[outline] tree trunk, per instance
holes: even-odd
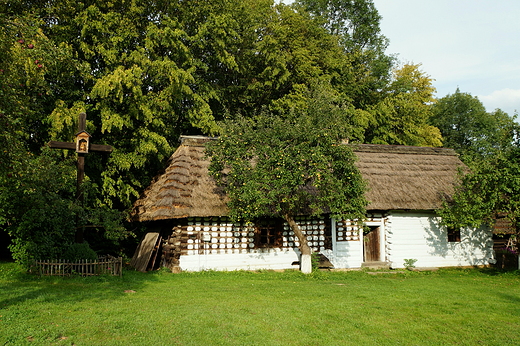
[[[311,257],[312,251],[308,244],[307,238],[302,232],[299,227],[296,223],[292,215],[288,214],[284,214],[284,218],[289,225],[291,229],[298,239],[300,244],[299,247],[301,253],[300,262],[300,269],[302,273],[306,274],[310,274],[312,271],[312,266]]]

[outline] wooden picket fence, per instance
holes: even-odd
[[[105,256],[99,258],[96,260],[83,260],[76,262],[71,262],[64,260],[43,260],[35,261],[35,265],[34,272],[40,275],[51,276],[68,276],[73,275],[90,276],[103,275],[122,276],[122,257]]]

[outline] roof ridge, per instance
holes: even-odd
[[[448,148],[435,147],[413,146],[397,145],[375,144],[354,144],[350,144],[353,148],[353,152],[384,153],[413,154],[434,155],[455,156],[459,156],[454,149]]]
[[[408,154],[438,155],[453,156],[458,156],[455,150],[450,148],[431,147],[419,146],[393,145],[381,144],[344,143],[351,146],[355,152],[391,153]],[[217,139],[219,137],[212,137],[201,135],[181,135],[179,139],[182,145],[198,147],[204,146],[209,141]]]

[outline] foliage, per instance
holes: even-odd
[[[99,257],[96,252],[90,248],[89,244],[85,242],[81,243],[76,243],[72,244],[65,248],[63,253],[60,259],[68,260],[69,261],[74,262],[82,260],[95,260]]]
[[[16,93],[20,103],[10,103],[16,107],[3,112],[10,123],[22,123],[17,129],[27,135],[12,141],[30,143],[31,152],[38,154],[39,148],[50,139],[68,141],[73,139],[77,114],[84,111],[88,114],[87,130],[95,143],[114,145],[114,152],[107,158],[89,155],[86,173],[98,188],[96,198],[104,205],[121,209],[128,208],[170,155],[180,133],[217,134],[220,130],[217,122],[227,114],[249,117],[264,106],[274,111],[297,107],[302,89],[317,83],[329,83],[339,98],[359,108],[356,124],[366,124],[364,109],[377,98],[378,90],[386,83],[392,60],[384,55],[385,39],[379,32],[379,17],[372,3],[359,1],[337,4],[343,26],[348,21],[355,23],[355,33],[342,32],[340,38],[304,7],[291,7],[268,0],[215,0],[200,2],[170,1],[97,1],[85,3],[68,0],[30,1],[14,0],[8,3],[2,2],[3,35],[1,45],[5,48],[0,64],[14,86],[1,100],[11,100]]]
[[[381,34],[380,23],[381,17],[371,0],[300,0],[295,2],[314,16],[317,22],[325,28],[333,35],[338,37],[341,46],[346,53],[345,57],[350,63],[349,75],[344,70],[338,78],[338,88],[350,97],[355,107],[361,109],[365,109],[381,100],[381,89],[387,85],[390,77],[390,73],[394,62],[393,58],[384,54],[389,41]]]
[[[311,257],[312,267],[312,272],[316,272],[319,270],[320,258],[319,254],[314,252]]]
[[[323,25],[334,35],[342,36],[346,45],[351,47],[350,50],[366,50],[371,49],[384,50],[387,44],[387,39],[381,34],[379,25],[381,18],[372,1],[368,0],[302,0],[297,2],[301,4],[310,12],[324,20]]]
[[[478,98],[457,89],[454,94],[448,95],[440,99],[433,105],[430,120],[430,124],[436,127],[441,131],[444,146],[455,149],[466,163],[470,164],[475,160],[478,166],[478,160],[489,158],[497,152],[506,150],[512,145],[514,138],[514,129],[519,126],[515,122],[515,117],[511,117],[506,113],[498,109],[492,112],[487,112],[484,106]]]
[[[511,239],[518,239],[520,232],[520,185],[519,164],[520,154],[519,127],[515,120],[515,116],[511,117],[499,109],[488,114],[481,102],[476,98],[467,93],[462,93],[457,89],[455,94],[444,97],[434,105],[431,123],[437,126],[441,130],[446,146],[451,146],[461,154],[461,158],[470,168],[470,172],[461,173],[461,184],[450,199],[445,202],[443,208],[439,211],[444,223],[451,227],[492,227],[495,223],[496,219],[504,217],[509,220],[516,234]]]
[[[410,270],[414,268],[415,268],[415,264],[417,261],[417,259],[404,259],[404,261],[403,265],[406,269]]]
[[[328,103],[328,99],[323,97],[323,90],[319,85],[316,90],[310,92],[314,96],[307,98],[307,105],[297,115],[291,112],[280,115],[263,112],[252,118],[241,118],[223,123],[223,134],[215,141],[210,142],[206,150],[211,159],[210,172],[224,188],[229,200],[230,215],[232,219],[250,221],[263,216],[280,217],[284,218],[300,241],[301,254],[307,256],[312,253],[303,235],[294,221],[294,216],[302,214],[320,215],[327,212],[338,218],[363,220],[367,202],[364,197],[365,184],[354,164],[355,158],[351,148],[341,143],[349,133],[348,118],[351,112],[348,107]],[[302,264],[302,271],[312,271],[309,269]]]
[[[244,219],[248,221],[267,215],[272,216],[297,215],[305,211],[318,215],[330,211],[334,216],[354,219],[363,218],[366,202],[363,195],[365,187],[359,172],[354,165],[355,156],[349,146],[341,144],[344,136],[348,133],[343,117],[348,114],[348,110],[330,105],[318,104],[323,100],[316,99],[316,104],[309,104],[308,113],[290,114],[279,116],[264,111],[252,119],[240,118],[236,121],[223,123],[224,133],[218,140],[210,142],[207,153],[211,158],[210,171],[225,188],[230,200],[231,216],[235,219]]]
[[[26,154],[27,150],[38,150],[43,145],[48,127],[41,115],[49,112],[49,84],[44,80],[48,71],[52,71],[63,58],[62,51],[56,47],[42,32],[39,28],[42,22],[38,17],[30,15],[20,15],[12,17],[7,15],[8,11],[0,11],[0,125],[2,129],[0,133],[0,144],[2,148],[0,152],[0,158],[3,163],[0,167],[0,174],[12,174],[12,163],[18,160]],[[0,3],[0,10],[7,5]]]
[[[73,158],[63,161],[57,161],[56,157],[59,153],[47,149],[40,155],[27,154],[12,163],[10,174],[0,177],[0,225],[10,234],[12,241],[10,248],[14,259],[27,266],[35,259],[52,259],[60,257],[65,247],[74,242],[74,236],[79,226],[95,224],[106,229],[108,234],[107,238],[113,241],[121,238],[126,232],[122,227],[122,214],[114,210],[105,210],[93,204],[87,207],[81,205],[75,200],[76,188],[76,172],[73,162]]]
[[[518,235],[520,228],[520,148],[517,140],[509,150],[497,152],[486,160],[479,161],[479,165],[474,167],[472,171],[462,177],[462,184],[458,187],[450,200],[446,202],[440,214],[447,225],[453,227],[461,227],[466,226],[477,227],[483,225],[493,225],[497,216],[507,216]]]
[[[438,129],[428,124],[431,114],[431,105],[434,101],[434,95],[435,89],[432,84],[433,80],[420,69],[420,65],[413,65],[405,64],[402,68],[394,70],[392,82],[381,91],[387,96],[369,109],[372,116],[364,136],[364,142],[378,144],[391,144],[421,146],[441,146],[441,135]]]

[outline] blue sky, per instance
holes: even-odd
[[[438,98],[454,93],[457,88],[478,97],[490,112],[498,107],[511,115],[520,110],[520,0],[372,0],[382,17],[381,28],[383,33],[390,41],[387,54],[396,54],[401,63],[423,64],[421,69],[434,80]],[[292,0],[284,0],[286,4]]]

